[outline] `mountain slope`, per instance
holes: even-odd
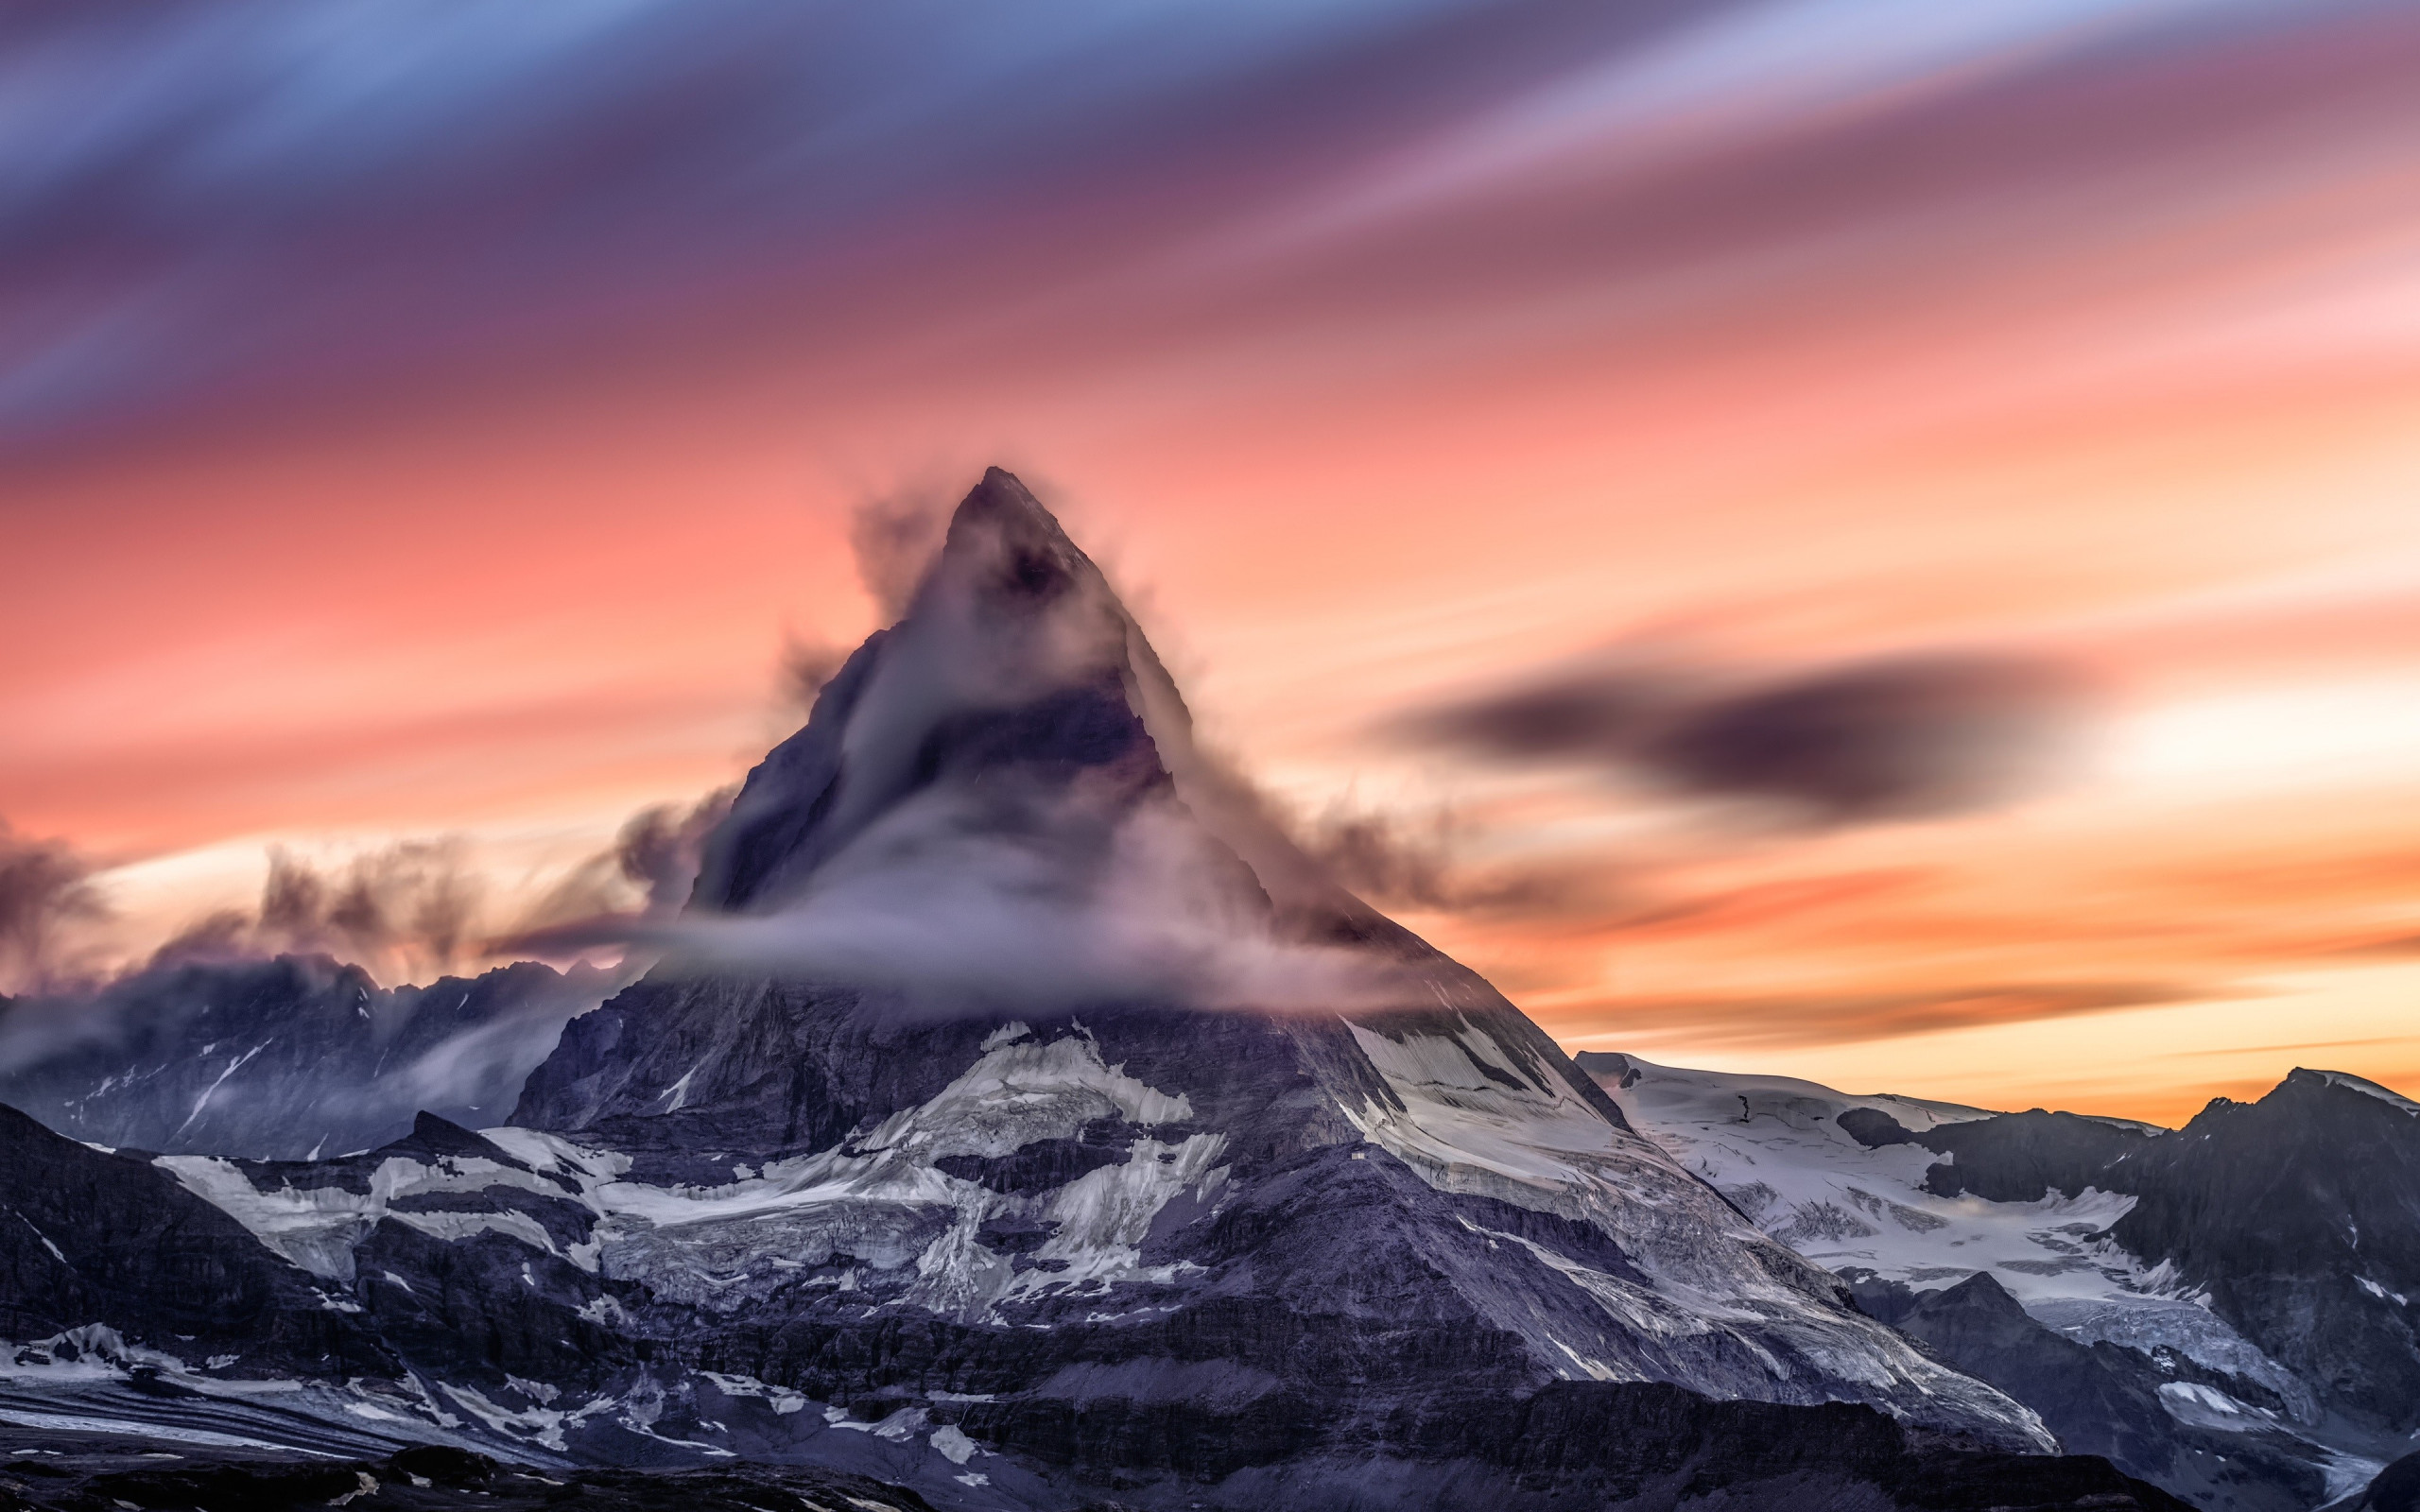
[[[2420,1429],[2420,1107],[2344,1073],[2298,1070],[2256,1104],[2216,1100],[2177,1133],[2155,1143],[2133,1170],[2106,1167],[2100,1178],[2140,1198],[2111,1232],[2118,1244],[2206,1295],[2209,1308],[2315,1386],[2324,1404],[2361,1425],[2402,1436]]]

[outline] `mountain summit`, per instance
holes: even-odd
[[[1069,883],[1102,858],[1089,848],[1140,815],[1179,803],[1190,821],[1248,867],[1257,902],[1342,919],[1374,916],[1340,890],[1261,814],[1248,793],[1194,749],[1189,714],[1173,682],[1100,572],[1016,478],[993,468],[960,506],[905,619],[870,638],[824,688],[808,725],[752,772],[730,818],[710,841],[692,907],[708,911],[763,913],[791,898],[887,816],[896,825],[945,805],[996,837],[1016,830],[1028,856],[1054,855],[1048,871]]]

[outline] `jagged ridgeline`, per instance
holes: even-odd
[[[567,1025],[505,1125],[475,1132],[435,1118],[369,1155],[298,1163],[49,1151],[50,1167],[121,1161],[242,1225],[260,1243],[259,1314],[341,1314],[339,1332],[283,1328],[276,1351],[189,1346],[127,1285],[95,1299],[77,1361],[115,1350],[263,1439],[261,1379],[294,1381],[278,1408],[368,1461],[413,1441],[444,1441],[536,1465],[691,1465],[730,1456],[866,1473],[950,1507],[1582,1507],[1708,1503],[1733,1508],[2178,1505],[2097,1459],[2063,1457],[2034,1414],[1853,1308],[1845,1285],[1774,1239],[1630,1125],[1607,1093],[1487,984],[1336,887],[1193,748],[1183,701],[1102,576],[1015,479],[995,470],[966,498],[907,617],[869,640],[823,690],[810,722],[752,772],[648,976]],[[110,1382],[63,1371],[53,1340],[18,1371],[92,1416],[116,1410]],[[106,1242],[78,1231],[47,1234],[70,1266]]]

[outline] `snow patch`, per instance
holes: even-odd
[[[2157,1388],[2164,1407],[2184,1420],[2199,1422],[2205,1416],[2234,1418],[2269,1418],[2274,1416],[2247,1405],[2222,1391],[2202,1383],[2171,1382],[2163,1383]]]
[[[2312,1073],[2329,1085],[2361,1093],[2388,1104],[2410,1115],[2420,1116],[2420,1104],[2376,1083],[2342,1072],[2319,1071]]]
[[[776,1415],[786,1416],[801,1411],[809,1403],[804,1395],[787,1387],[772,1385],[749,1376],[702,1371],[700,1375],[712,1383],[725,1397],[760,1399],[766,1400]]]
[[[262,1191],[242,1167],[230,1160],[210,1156],[163,1156],[154,1161],[195,1194],[227,1212],[272,1250],[316,1276],[350,1284],[354,1276],[353,1249],[381,1219],[390,1217],[433,1237],[455,1241],[491,1228],[594,1272],[596,1259],[591,1246],[561,1249],[543,1225],[518,1211],[394,1211],[392,1204],[400,1197],[434,1192],[478,1193],[491,1186],[512,1187],[553,1198],[565,1195],[560,1187],[541,1177],[484,1157],[444,1157],[431,1164],[401,1157],[387,1157],[371,1175],[367,1194],[334,1185],[298,1188],[285,1179],[275,1190]]]
[[[1495,1243],[1519,1246],[1627,1330],[1627,1342],[1563,1337],[1536,1306],[1516,1295],[1477,1299],[1492,1324],[1531,1340],[1544,1365],[1599,1380],[1670,1380],[1715,1397],[1806,1401],[1806,1361],[1833,1382],[1861,1388],[1875,1404],[1900,1409],[1954,1400],[2048,1449],[2053,1441],[2033,1414],[1988,1387],[1945,1369],[1893,1332],[1830,1303],[1830,1280],[1757,1228],[1651,1140],[1616,1125],[1560,1075],[1541,1074],[1485,1024],[1461,1014],[1455,1032],[1385,1035],[1347,1021],[1354,1039],[1397,1106],[1372,1099],[1340,1109],[1366,1140],[1394,1156],[1430,1185],[1589,1223],[1614,1241],[1639,1279],[1616,1275],[1526,1239],[1484,1229]],[[1735,1098],[1726,1116],[1737,1123],[1743,1106]]]
[[[955,1465],[963,1466],[980,1451],[978,1446],[956,1425],[945,1425],[932,1434],[929,1440],[931,1446]]]
[[[266,1048],[268,1042],[264,1041],[232,1059],[214,1081],[197,1098],[187,1115],[171,1136],[171,1140],[182,1135],[201,1114],[218,1089],[243,1066]],[[205,1047],[204,1054],[208,1053],[209,1047]]]
[[[1985,1110],[1893,1095],[1849,1096],[1809,1081],[1668,1068],[1625,1056],[1630,1074],[1601,1082],[1634,1125],[1682,1164],[1719,1188],[1767,1232],[1820,1264],[1935,1291],[1987,1270],[2030,1309],[2054,1298],[2102,1298],[2182,1291],[2179,1278],[2143,1265],[2100,1236],[2135,1206],[2135,1197],[2090,1189],[2071,1198],[2056,1194],[2031,1203],[1996,1203],[1969,1195],[1944,1198],[1925,1190],[1926,1172],[1947,1159],[1912,1143],[1868,1148],[1838,1125],[1841,1113],[1870,1108],[1914,1130],[1993,1116]]]

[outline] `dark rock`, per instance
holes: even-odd
[[[214,1355],[240,1355],[239,1372],[249,1375],[392,1376],[399,1367],[393,1356],[307,1274],[266,1249],[237,1222],[149,1163],[92,1148],[53,1133],[17,1110],[0,1108],[0,1337],[25,1342],[100,1324],[130,1344],[197,1364]],[[90,1337],[62,1346],[68,1355],[108,1346]]]
[[[1143,1129],[1113,1121],[1098,1121],[1074,1138],[1035,1141],[1004,1157],[943,1156],[935,1161],[936,1167],[951,1175],[977,1182],[1003,1194],[1031,1194],[1061,1187],[1092,1170],[1130,1160],[1129,1144]]]
[[[1915,1295],[1892,1321],[1955,1366],[2005,1390],[2039,1412],[2067,1452],[2102,1456],[2128,1473],[2169,1487],[2213,1512],[2288,1512],[2325,1501],[2326,1478],[2308,1462],[2308,1451],[2278,1435],[2276,1443],[2196,1431],[2178,1422],[2162,1405],[2157,1388],[2175,1375],[2140,1353],[2103,1343],[2087,1346],[2066,1338],[2031,1318],[1992,1275],[1980,1273],[1947,1290]],[[2243,1383],[2227,1378],[2221,1384],[2238,1397],[2257,1395]]]
[[[1841,1111],[1837,1118],[1838,1125],[1860,1143],[1869,1148],[1914,1143],[1915,1135],[1888,1114],[1873,1108],[1853,1108]]]
[[[2345,1512],[2420,1512],[2420,1452],[2400,1458],[2386,1466],[2359,1495],[2341,1504]]]
[[[581,1313],[604,1297],[631,1297],[634,1289],[617,1286],[507,1235],[491,1231],[447,1242],[389,1218],[376,1224],[355,1250],[356,1291],[369,1321],[391,1346],[422,1368],[457,1382],[492,1388],[511,1376],[566,1386],[598,1387],[636,1358],[631,1343]]]
[[[1945,1197],[1967,1194],[1996,1201],[2031,1201],[2055,1191],[2071,1196],[2095,1184],[2105,1190],[2133,1190],[2110,1185],[2112,1168],[2141,1155],[2156,1137],[2139,1128],[2070,1113],[2037,1110],[1938,1125],[1913,1137],[1916,1143],[1952,1158],[1928,1171],[1925,1188]]]
[[[388,1460],[388,1467],[397,1475],[406,1478],[416,1477],[450,1487],[481,1486],[493,1482],[498,1470],[497,1463],[488,1456],[442,1445],[420,1445],[398,1452]]]
[[[1582,1052],[1574,1057],[1575,1064],[1584,1073],[1593,1077],[1610,1076],[1615,1078],[1618,1087],[1625,1090],[1636,1084],[1641,1074],[1625,1055],[1616,1052]]]

